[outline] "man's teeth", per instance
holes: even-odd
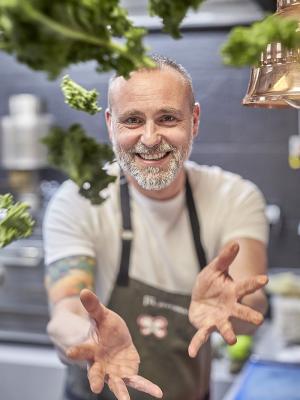
[[[166,156],[167,152],[165,152],[163,153],[148,154],[144,153],[138,153],[138,155],[142,158],[146,160],[156,160],[161,159]]]

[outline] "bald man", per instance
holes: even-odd
[[[188,160],[199,127],[200,106],[195,100],[190,76],[182,66],[164,57],[153,57],[155,67],[131,73],[129,80],[116,76],[110,81],[108,94],[109,104],[106,114],[107,127],[118,164],[112,167],[119,178],[107,188],[108,197],[102,205],[94,206],[78,194],[78,189],[73,181],[66,181],[53,198],[47,210],[44,225],[44,235],[47,270],[46,283],[52,312],[48,330],[62,360],[69,365],[64,400],[129,399],[145,400],[154,397],[169,400],[209,400],[209,380],[211,359],[209,337],[213,331],[218,331],[229,345],[235,343],[237,334],[254,332],[255,328],[262,323],[267,304],[263,289],[266,282],[266,246],[268,231],[264,210],[264,199],[254,184],[217,167],[201,166]]]

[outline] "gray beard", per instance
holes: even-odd
[[[192,146],[192,137],[184,147],[176,148],[166,143],[162,143],[152,148],[149,148],[141,143],[140,142],[131,149],[126,151],[121,148],[114,140],[113,147],[118,163],[125,173],[127,173],[132,176],[143,189],[148,190],[154,190],[156,191],[161,190],[167,187],[174,181],[182,167],[185,160],[187,160],[191,152]],[[142,153],[149,154],[160,153],[163,152],[170,152],[170,159],[168,165],[164,168],[147,166],[149,167],[140,167],[135,161],[136,153]]]

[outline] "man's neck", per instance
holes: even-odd
[[[147,190],[141,187],[134,178],[126,174],[127,181],[137,190],[142,194],[147,197],[151,198],[155,200],[159,200],[163,201],[172,199],[182,191],[185,185],[185,172],[183,168],[177,176],[173,182],[167,187],[163,189],[159,190]]]

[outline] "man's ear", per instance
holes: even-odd
[[[110,140],[111,142],[112,140],[112,118],[111,113],[109,109],[110,108],[106,108],[105,113],[105,119],[108,132]]]
[[[198,135],[199,131],[199,129],[198,131],[200,121],[201,109],[199,102],[195,103],[193,110],[193,127],[192,131],[193,133],[193,137],[195,137]]]

